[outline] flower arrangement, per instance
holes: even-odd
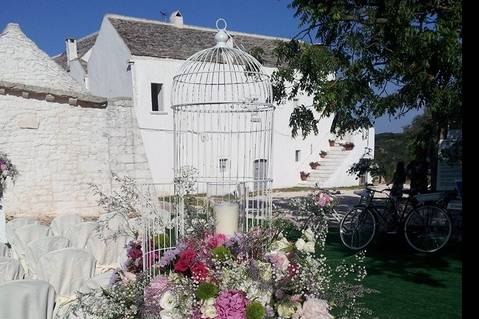
[[[319,154],[321,158],[325,158],[327,154],[327,152],[323,150],[321,150],[320,154]]]
[[[290,318],[303,319],[358,318],[368,310],[362,307],[358,300],[368,291],[359,284],[366,275],[363,263],[364,254],[360,253],[354,256],[354,262],[329,263],[324,254],[327,226],[325,214],[334,204],[332,197],[325,193],[317,192],[298,202],[298,217],[293,219],[277,218],[271,220],[271,228],[253,228],[249,232],[230,236],[214,233],[214,228],[206,228],[201,232],[192,233],[183,238],[176,247],[164,255],[159,262],[161,272],[152,278],[144,275],[141,270],[142,251],[140,243],[132,241],[127,248],[128,260],[124,266],[114,274],[109,287],[78,293],[77,304],[71,309],[96,318],[125,318],[198,319],[202,318],[237,319]]]
[[[10,178],[14,183],[18,173],[18,172],[16,168],[11,162],[5,153],[1,152],[0,153],[0,200],[3,196],[3,192],[5,191],[6,187],[7,179]]]
[[[303,171],[302,172],[301,170],[300,175],[301,180],[305,181],[310,175],[310,173],[307,173]]]
[[[315,170],[320,166],[320,163],[318,162],[310,162],[309,164],[312,169]]]

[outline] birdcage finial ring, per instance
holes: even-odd
[[[216,27],[218,30],[222,30],[225,31],[227,27],[227,23],[225,19],[221,18],[218,18],[216,22]],[[224,25],[223,28],[220,28],[219,24],[220,24],[221,21]]]

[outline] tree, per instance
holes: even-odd
[[[304,137],[311,133],[319,133],[313,110],[318,111],[321,117],[334,116],[331,132],[340,134],[372,126],[376,118],[386,114],[399,117],[410,110],[423,108],[429,111],[438,132],[449,125],[462,125],[462,2],[458,0],[426,0],[422,1],[380,0],[375,1],[345,0],[293,0],[289,6],[294,9],[303,29],[292,41],[279,43],[276,49],[278,60],[278,69],[272,76],[275,101],[294,98],[301,90],[314,96],[313,109],[302,104],[296,108],[289,119],[293,137],[300,132]]]

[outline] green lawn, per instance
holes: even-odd
[[[437,319],[445,319],[462,318],[462,268],[461,245],[451,243],[438,253],[434,255],[425,255],[417,253],[409,249],[405,241],[392,236],[380,238],[376,238],[375,242],[368,248],[366,255],[366,264],[368,275],[363,283],[366,287],[378,290],[379,293],[369,295],[363,300],[374,313],[373,318],[388,319],[424,319],[428,318]],[[339,258],[351,255],[350,251],[341,244],[337,230],[331,230],[327,242],[326,254],[331,258]]]

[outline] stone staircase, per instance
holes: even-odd
[[[320,186],[326,182],[335,172],[342,163],[346,157],[348,157],[350,151],[343,150],[343,147],[335,145],[326,150],[327,154],[324,158],[321,158],[318,153],[318,157],[317,161],[321,164],[316,170],[310,169],[305,172],[311,173],[306,181],[301,181],[299,185],[306,186],[313,186],[318,185]]]

